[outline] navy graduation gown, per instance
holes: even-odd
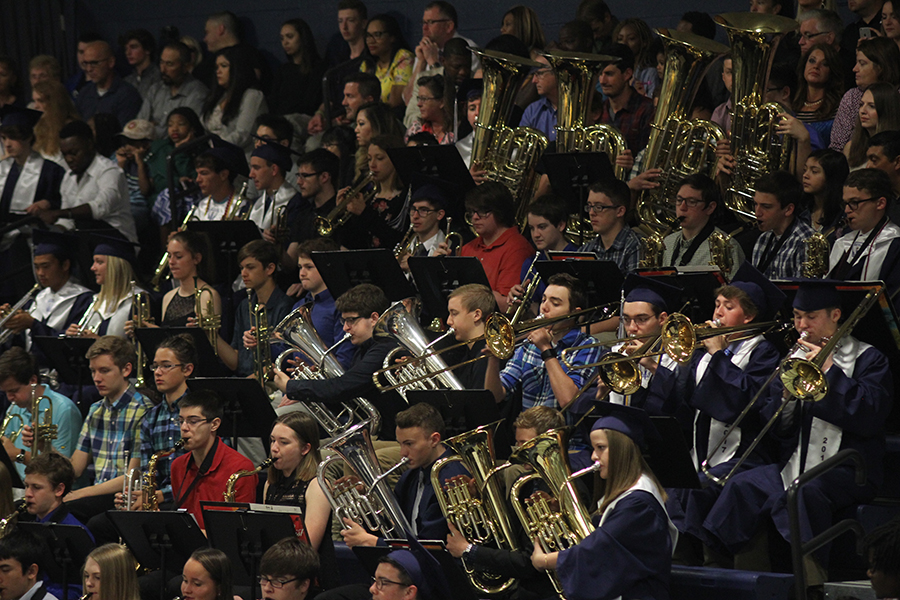
[[[557,572],[567,600],[609,600],[620,597],[632,600],[667,600],[669,596],[669,583],[673,542],[669,532],[668,519],[664,508],[650,492],[635,490],[619,500],[601,525],[579,544],[558,554]]]
[[[419,505],[418,517],[416,520],[417,538],[421,540],[446,540],[449,530],[446,519],[441,510],[431,482],[431,469],[434,464],[408,470],[402,474],[395,487],[395,494],[403,512],[412,524],[412,515],[416,496],[419,473],[424,471],[422,496]],[[460,461],[454,461],[441,470],[441,479],[448,479],[457,475],[471,476]],[[447,448],[439,459],[447,458],[456,454]]]

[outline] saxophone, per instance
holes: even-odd
[[[174,447],[168,450],[154,453],[149,460],[145,471],[142,477],[142,485],[143,497],[142,510],[147,511],[159,511],[158,501],[156,494],[157,482],[156,484],[157,464],[160,458],[169,456],[182,448],[186,441],[182,438],[175,443]]]
[[[15,511],[1,519],[0,520],[0,539],[2,539],[14,530],[18,522],[18,518],[26,513],[26,504],[23,498],[15,507]]]
[[[241,478],[256,475],[262,470],[269,467],[275,462],[275,458],[270,457],[261,463],[252,470],[241,470],[234,473],[227,479],[225,492],[223,493],[224,501],[231,503],[235,502],[236,493],[235,488],[237,481]]]

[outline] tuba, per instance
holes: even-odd
[[[497,481],[488,477],[496,462],[493,441],[500,420],[446,440],[442,442],[458,455],[438,460],[433,466],[431,472],[432,485],[443,514],[465,537],[469,543],[496,547],[509,550],[517,550],[517,543],[507,513],[503,494]],[[507,590],[517,582],[513,577],[507,579],[492,573],[465,568],[473,587],[486,594],[495,594]],[[450,480],[442,482],[440,478],[441,469],[451,462],[462,462],[474,478],[480,497],[473,497],[466,482]]]
[[[529,75],[531,69],[543,65],[529,59],[490,50],[470,48],[481,60],[483,71],[484,90],[477,120],[475,124],[471,160],[474,168],[486,170],[485,179],[502,183],[512,192],[520,213],[533,196],[537,183],[534,166],[550,142],[543,133],[529,127],[517,127],[509,122],[516,95],[521,85]]]
[[[778,115],[786,110],[779,103],[764,103],[764,95],[770,67],[775,55],[775,50],[782,37],[798,27],[797,21],[785,17],[750,13],[728,13],[715,16],[716,22],[725,28],[730,40],[733,60],[733,110],[731,140],[731,153],[735,159],[735,167],[730,185],[725,195],[726,206],[747,222],[756,222],[753,201],[755,180],[771,171],[788,168],[792,162],[795,146],[793,137],[777,135]]]
[[[412,528],[385,478],[396,469],[406,465],[409,459],[405,457],[388,471],[382,473],[372,443],[368,420],[352,426],[340,436],[324,445],[323,449],[333,450],[334,454],[320,462],[317,471],[318,482],[329,501],[336,517],[342,522],[345,517],[363,525],[372,532],[379,531],[384,538],[404,539],[411,535]],[[327,478],[325,472],[331,463],[342,458],[360,481],[340,484]],[[361,484],[365,488],[362,494],[356,487]]]
[[[433,374],[434,382],[447,389],[456,390],[464,390],[465,388],[455,375],[449,370],[445,362],[432,348],[436,342],[452,334],[452,329],[433,342],[428,341],[418,323],[405,307],[402,301],[398,301],[383,313],[374,326],[373,335],[393,338],[404,348],[418,358],[415,365],[408,365],[413,369],[411,378],[416,378],[423,374]],[[410,372],[402,369],[395,375],[391,376],[399,380],[390,384],[404,383],[402,374]],[[389,367],[392,360],[397,354],[393,351],[385,357],[385,367]],[[392,372],[387,370],[386,375]],[[424,369],[424,373],[419,370]],[[436,385],[433,389],[438,389]]]
[[[643,224],[660,231],[678,226],[670,201],[676,195],[678,182],[688,175],[703,171],[712,177],[715,167],[715,151],[717,142],[726,135],[717,124],[703,120],[690,120],[691,105],[709,66],[716,58],[729,51],[726,46],[694,34],[662,29],[656,30],[665,44],[666,65],[660,88],[659,101],[652,124],[648,144],[645,151],[647,168],[658,168],[662,170],[656,189],[643,191],[637,203],[638,216]]]
[[[157,484],[156,480],[157,470],[157,464],[160,459],[171,455],[182,448],[185,443],[185,439],[179,439],[171,449],[154,453],[149,459],[146,470],[142,476],[142,494],[143,498],[142,511],[155,511],[159,510],[158,500],[156,496],[156,492]]]
[[[37,383],[32,383],[31,388],[32,410],[32,426],[34,430],[34,437],[32,449],[32,458],[36,457],[50,450],[52,441],[58,437],[58,426],[53,423],[53,407],[51,398],[45,395],[36,398],[36,391]],[[41,413],[40,405],[45,399],[48,405]]]
[[[307,380],[335,378],[343,375],[344,371],[341,365],[331,354],[334,348],[350,338],[347,335],[330,348],[326,348],[312,323],[308,306],[301,306],[289,314],[275,327],[273,335],[280,338],[291,347],[280,355],[276,361],[279,368],[286,356],[294,352],[300,352],[311,361],[312,366],[304,363],[299,364],[292,373],[292,378]],[[381,417],[378,411],[366,398],[358,397],[349,402],[343,402],[343,409],[338,415],[334,415],[325,404],[317,402],[305,403],[306,408],[331,437],[339,436],[355,423],[365,420],[371,423],[372,432],[377,432],[380,428]]]
[[[224,501],[231,503],[235,502],[236,492],[235,487],[239,479],[250,476],[256,475],[261,471],[269,467],[275,462],[276,458],[268,458],[251,470],[241,470],[230,475],[226,483],[226,488],[223,494]]]
[[[0,345],[4,344],[15,333],[13,330],[5,328],[8,321],[29,303],[32,299],[41,289],[40,284],[36,283],[23,297],[7,310],[0,320]]]

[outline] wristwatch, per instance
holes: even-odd
[[[558,358],[557,350],[552,347],[541,352],[541,359],[544,361],[554,358]]]
[[[22,450],[21,450],[15,458],[15,461],[20,464],[25,464],[26,451]]]

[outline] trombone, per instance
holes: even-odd
[[[817,402],[823,399],[828,391],[828,384],[822,368],[826,360],[833,352],[842,338],[851,332],[853,328],[878,301],[884,291],[884,286],[868,291],[866,296],[812,360],[792,356],[802,348],[802,344],[806,339],[805,331],[785,358],[773,372],[733,423],[727,429],[719,442],[700,465],[700,470],[714,483],[724,486],[734,475],[762,440],[764,435],[772,428],[790,401],[796,399],[802,402]],[[727,474],[721,477],[712,474],[708,464],[717,449],[723,445],[732,431],[738,427],[777,375],[785,390],[784,398],[778,408],[747,449]]]
[[[688,317],[680,313],[672,313],[662,325],[661,337],[663,351],[678,363],[683,365],[688,362],[698,348],[702,340],[722,335],[742,334],[730,341],[738,341],[751,338],[769,331],[784,324],[778,321],[773,321],[753,323],[730,327],[723,327],[693,324]]]

